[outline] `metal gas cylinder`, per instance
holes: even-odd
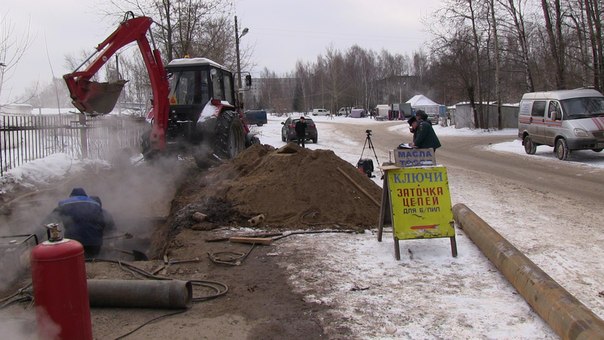
[[[59,338],[64,340],[73,339],[92,339],[92,332],[83,245],[74,240],[61,238],[58,224],[50,224],[46,226],[50,232],[49,240],[37,245],[32,251],[31,257],[32,279],[39,337],[52,339]]]

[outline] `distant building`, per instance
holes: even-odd
[[[0,113],[4,114],[8,114],[27,115],[31,114],[33,109],[32,105],[28,104],[8,104],[0,106]]]
[[[472,129],[476,128],[477,124],[475,124],[473,111],[470,103],[465,102],[456,104],[454,112],[452,116],[452,124],[454,124],[456,128],[468,128]],[[501,104],[502,125],[501,128],[518,128],[518,111],[519,107],[518,104]],[[484,104],[485,108],[485,119],[488,129],[494,129],[498,128],[498,123],[497,104],[490,103]]]

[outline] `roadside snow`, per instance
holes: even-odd
[[[279,244],[279,248],[296,291],[304,294],[307,301],[327,305],[333,308],[325,325],[329,334],[336,334],[339,327],[349,327],[359,338],[378,338],[417,339],[438,338],[541,339],[555,339],[556,335],[550,330],[548,325],[541,320],[463,233],[457,234],[457,242],[460,252],[457,258],[451,257],[448,239],[425,240],[407,240],[401,242],[402,260],[397,262],[393,257],[393,239],[387,233],[382,243],[377,242],[375,233],[366,233],[343,238],[339,235],[303,236]]]
[[[99,166],[109,166],[106,162],[98,160],[80,160],[72,158],[70,155],[63,153],[57,153],[46,157],[25,163],[16,168],[8,170],[4,176],[0,177],[0,192],[10,191],[16,185],[20,185],[30,188],[34,188],[46,185],[52,182],[66,178],[70,174],[82,171],[88,166],[94,165]]]

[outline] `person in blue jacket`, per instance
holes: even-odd
[[[59,201],[58,205],[53,211],[47,221],[60,223],[63,227],[65,238],[76,240],[82,244],[87,258],[96,256],[100,252],[103,242],[103,235],[105,231],[113,229],[114,225],[111,215],[103,209],[99,197],[89,197],[83,188],[74,188],[71,193],[69,198]]]

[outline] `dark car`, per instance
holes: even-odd
[[[265,110],[248,110],[244,112],[244,119],[248,125],[253,125],[262,126],[263,124],[267,124],[267,114]]]
[[[282,122],[283,125],[281,133],[282,139],[283,142],[287,142],[297,140],[295,129],[295,124],[299,121],[299,117],[297,118],[290,117],[284,122]],[[316,126],[313,120],[305,117],[305,121],[307,125],[305,140],[312,140],[313,143],[317,143],[318,138],[318,134]]]

